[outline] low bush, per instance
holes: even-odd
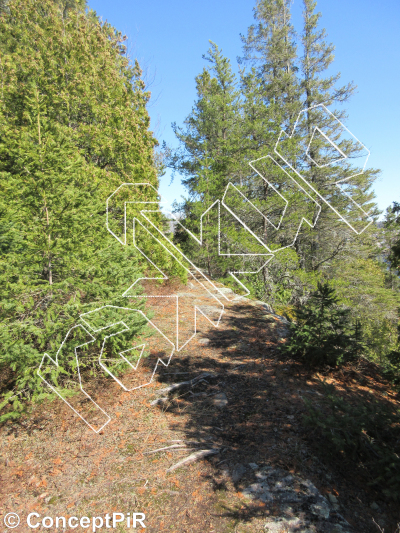
[[[362,337],[360,323],[353,324],[350,318],[350,310],[339,306],[335,291],[328,283],[319,283],[317,290],[313,293],[307,303],[302,307],[294,310],[295,321],[291,325],[291,335],[288,342],[280,349],[284,352],[300,358],[309,366],[316,366],[325,365],[336,366],[353,359],[360,355],[362,350]]]

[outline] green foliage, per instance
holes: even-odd
[[[304,306],[295,310],[296,322],[291,325],[292,335],[282,349],[285,352],[300,358],[309,366],[328,365],[335,366],[355,358],[359,355],[362,348],[361,339],[361,329],[358,321],[353,327],[350,322],[350,310],[338,307],[338,300],[335,294],[335,290],[327,283],[318,283],[318,287]]]
[[[368,257],[359,241],[352,250],[346,261],[334,261],[328,271],[340,303],[350,308],[352,319],[358,318],[362,324],[365,347],[364,355],[381,364],[385,364],[387,353],[397,348],[397,309],[399,305],[399,293],[386,285],[387,264],[372,257]]]
[[[120,295],[142,276],[147,263],[130,244],[122,246],[105,228],[105,200],[124,182],[138,183],[149,182],[157,189],[158,183],[154,149],[157,143],[149,129],[150,120],[146,108],[150,95],[145,92],[139,65],[130,63],[125,51],[124,37],[107,23],[101,23],[93,12],[86,13],[84,1],[10,0],[0,14],[0,318],[0,352],[1,392],[9,407],[6,417],[17,416],[22,407],[22,398],[41,399],[45,395],[36,371],[45,352],[54,357],[66,334],[82,314],[105,305],[126,306],[143,309],[144,303],[140,298],[130,301]],[[117,350],[120,342],[134,342],[133,338],[144,332],[144,319],[137,313],[131,317],[130,339],[115,336],[110,342],[110,352]],[[76,365],[72,357],[57,371],[60,387],[76,381]],[[159,267],[182,273],[166,250],[157,245],[152,247]],[[87,350],[81,369],[90,371],[97,343]],[[144,201],[157,201],[156,192],[147,192],[140,198]],[[121,205],[109,214],[118,224]],[[161,215],[154,214],[152,220],[157,227],[161,227]],[[140,295],[140,287],[134,284],[129,296]],[[65,349],[73,352],[73,341]]]
[[[400,232],[400,204],[397,202],[393,202],[393,206],[389,207],[387,211],[384,223],[386,230],[389,247],[389,253],[388,257],[391,267],[392,268],[398,271],[400,270],[400,240],[399,236]]]
[[[223,196],[230,213],[222,205],[219,219],[221,234],[221,247],[217,244],[218,218],[215,207],[203,217],[203,246],[178,227],[175,237],[195,263],[215,277],[228,279],[228,272],[234,273],[250,290],[252,296],[264,299],[274,306],[286,307],[302,305],[307,299],[313,286],[323,277],[338,278],[354,240],[354,232],[337,216],[338,212],[355,226],[361,223],[362,214],[357,204],[367,211],[375,212],[374,194],[371,188],[378,172],[372,169],[358,170],[348,164],[316,165],[314,161],[323,161],[333,146],[322,136],[315,137],[313,125],[317,125],[355,160],[359,156],[360,146],[349,138],[343,139],[340,123],[322,109],[314,107],[324,102],[341,122],[346,120],[346,112],[333,106],[347,101],[355,90],[354,84],[340,85],[340,74],[329,74],[334,58],[334,46],[326,41],[326,31],[319,27],[321,14],[316,11],[316,1],[303,0],[303,29],[297,35],[291,21],[291,2],[287,0],[257,0],[254,9],[255,22],[242,37],[243,53],[238,80],[233,74],[229,62],[213,42],[207,58],[211,66],[196,77],[197,99],[182,128],[175,126],[175,133],[182,146],[169,157],[168,165],[183,174],[189,196],[179,207],[182,223],[199,239],[200,219],[207,209]],[[299,111],[309,109],[301,117],[294,137],[281,139],[280,152],[332,206],[333,210],[308,188],[309,197],[296,184],[297,178],[286,173],[267,156],[272,156],[282,129],[290,135]],[[261,243],[273,251],[293,245],[292,254],[280,252],[267,264],[266,249]],[[317,220],[317,204],[321,208],[316,225],[312,228],[305,222]],[[341,194],[336,184],[345,181],[346,194]],[[250,234],[231,213],[240,218],[257,239]],[[364,287],[360,285],[356,288],[361,302]],[[370,228],[364,233],[371,236],[374,229]],[[235,185],[225,192],[228,183]]]
[[[328,449],[345,459],[359,463],[369,476],[371,484],[381,488],[382,492],[387,496],[396,500],[400,500],[400,411],[388,402],[357,398],[354,402],[349,403],[333,392],[333,387],[324,384],[325,394],[322,401],[323,409],[305,399],[308,414],[305,418],[306,424],[319,432],[323,439],[324,455]]]

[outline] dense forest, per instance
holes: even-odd
[[[243,46],[237,73],[216,43],[210,41],[203,70],[196,78],[197,98],[183,125],[172,124],[180,147],[160,146],[151,130],[147,105],[150,99],[138,62],[128,55],[123,34],[99,18],[83,0],[0,0],[0,403],[2,423],[19,417],[29,402],[50,396],[37,372],[44,353],[54,354],[81,315],[102,306],[126,306],[124,292],[136,279],[154,276],[155,267],[184,282],[189,268],[186,257],[205,275],[257,301],[264,301],[290,322],[291,336],[281,349],[311,368],[338,367],[364,358],[377,364],[394,388],[400,384],[399,272],[400,266],[400,204],[395,201],[382,216],[375,202],[373,184],[381,171],[368,167],[368,151],[346,127],[346,104],[357,87],[332,73],[335,47],[328,40],[315,0],[303,0],[303,27],[295,30],[291,21],[291,0],[257,0],[254,10],[255,23],[241,37]],[[122,247],[106,228],[106,200],[123,183],[152,185],[141,189],[140,202],[158,202],[159,179],[169,167],[185,185],[188,197],[175,205],[175,223],[160,212],[149,215],[156,228],[165,233],[164,245],[140,236],[142,253],[131,243]],[[354,439],[369,431],[369,448],[382,437],[378,418],[397,431],[375,446],[381,476],[391,497],[400,495],[399,415],[380,413],[373,409],[351,414],[333,397],[346,416],[341,421],[348,426],[342,439]],[[70,388],[77,370],[72,359],[52,372],[63,388]],[[124,221],[123,207],[114,205],[108,214],[122,232]],[[129,334],[134,337],[145,331],[146,323],[135,315]],[[310,407],[310,421],[331,436],[330,430]],[[91,368],[91,357],[99,346],[88,347],[87,368]],[[144,309],[144,300],[136,299],[135,308]],[[141,295],[141,288],[137,286],[130,294]],[[110,348],[118,352],[118,339]],[[77,338],[67,340],[74,346]]]

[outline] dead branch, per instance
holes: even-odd
[[[183,444],[175,444],[146,452],[143,453],[146,454],[151,454],[156,453],[161,451],[172,450],[170,449],[187,448],[193,446],[199,445],[200,443],[201,442],[193,441],[189,441]]]
[[[204,450],[200,450],[196,452],[185,458],[169,468],[166,472],[170,472],[182,466],[192,463],[205,457],[209,455],[211,455],[219,453],[220,449],[211,448],[211,449]]]

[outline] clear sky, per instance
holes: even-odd
[[[196,97],[194,77],[201,72],[205,63],[202,57],[209,47],[208,39],[218,43],[236,71],[236,57],[241,54],[240,33],[245,34],[249,25],[253,22],[253,1],[249,0],[149,0],[89,0],[89,4],[103,20],[107,20],[129,37],[128,48],[132,57],[137,57],[143,69],[152,94],[149,110],[152,121],[152,128],[160,142],[164,140],[171,146],[177,146],[170,124],[175,121],[179,126],[190,112]],[[353,81],[359,88],[346,107],[350,116],[345,126],[372,151],[368,166],[381,169],[382,173],[375,185],[378,205],[383,211],[394,200],[400,200],[400,0],[395,0],[318,0],[318,10],[322,12],[321,24],[327,29],[328,40],[336,46],[336,56],[332,71],[342,73],[342,83]],[[171,186],[169,174],[162,179],[160,193],[170,201],[185,193],[177,176]],[[301,31],[302,0],[293,0],[293,22],[297,31]]]

